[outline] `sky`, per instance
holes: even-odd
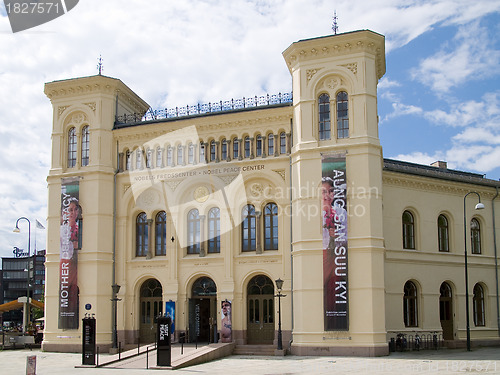
[[[386,73],[378,85],[379,130],[384,157],[425,164],[440,160],[447,161],[449,168],[483,174],[498,181],[500,173],[500,0],[225,0],[120,0],[82,0],[66,14],[42,25],[12,34],[4,3],[0,1],[0,147],[4,150],[0,155],[0,257],[12,256],[13,246],[27,249],[28,223],[22,219],[19,224],[22,233],[12,233],[18,217],[27,217],[31,222],[31,251],[45,249],[45,229],[36,229],[35,220],[46,226],[47,208],[47,177],[50,166],[52,110],[50,101],[43,93],[45,82],[97,74],[98,56],[103,58],[103,75],[120,79],[155,109],[189,105],[258,95],[291,92],[291,78],[281,53],[294,41],[332,34],[333,12],[337,12],[339,33],[367,29],[386,35]]]

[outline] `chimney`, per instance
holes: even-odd
[[[447,169],[447,162],[445,161],[436,161],[431,164],[431,166],[432,166],[442,169]]]

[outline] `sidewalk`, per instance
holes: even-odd
[[[460,374],[468,373],[487,374],[500,374],[500,348],[474,348],[472,352],[468,352],[463,349],[444,349],[436,351],[427,350],[418,352],[393,353],[389,356],[373,358],[351,357],[301,357],[297,356],[275,357],[231,356],[223,359],[173,371],[183,375],[218,374],[228,375],[232,374],[245,375],[316,374],[320,375],[343,374]],[[127,368],[122,370],[115,368],[74,368],[81,364],[81,354],[67,353],[51,353],[28,349],[26,350],[5,350],[0,353],[0,373],[11,375],[26,375],[26,357],[30,355],[37,355],[37,375],[95,374],[132,375],[158,374],[158,371],[171,372],[171,370],[146,370],[145,365],[141,368]],[[110,355],[100,355],[102,362],[111,359]],[[156,358],[149,357],[153,360],[153,366],[156,362]]]

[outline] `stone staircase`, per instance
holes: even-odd
[[[272,345],[236,345],[232,355],[244,355],[265,356],[275,356],[276,346]]]

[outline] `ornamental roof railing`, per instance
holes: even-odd
[[[155,110],[151,108],[143,115],[139,113],[127,114],[116,116],[115,125],[119,126],[144,122],[180,118],[190,116],[198,116],[217,113],[249,109],[260,107],[267,107],[287,103],[291,103],[293,100],[292,93],[281,93],[274,95],[257,96],[216,102],[211,102],[203,104],[199,103],[194,105],[187,105],[183,107],[168,108]]]

